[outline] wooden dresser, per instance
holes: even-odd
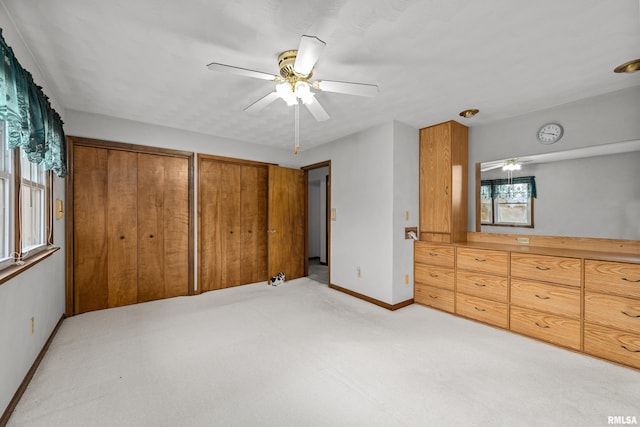
[[[640,252],[636,252],[637,242],[630,242],[632,248],[625,253],[568,248],[521,245],[481,241],[478,233],[469,233],[473,238],[463,243],[452,244],[415,241],[415,302],[560,346],[638,369],[640,369]],[[545,238],[558,239],[559,245],[571,243],[572,238]]]

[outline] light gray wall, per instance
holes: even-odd
[[[417,227],[419,222],[419,130],[399,122],[394,122],[394,145],[393,168],[394,177],[393,194],[393,239],[394,243],[393,264],[393,304],[413,298],[413,240],[405,240],[405,227]],[[405,275],[409,275],[409,283],[405,284]],[[408,219],[404,216],[408,213]]]
[[[632,88],[582,100],[487,125],[471,127],[469,133],[469,213],[468,227],[470,231],[475,231],[475,164],[479,162],[524,156],[640,139],[640,85]],[[596,203],[595,207],[584,207],[581,201],[582,208],[576,216],[566,222],[557,221],[558,227],[553,228],[546,225],[537,232],[538,227],[519,231],[528,234],[587,236],[592,234],[592,225],[597,219],[596,211],[602,204]],[[536,139],[536,133],[542,125],[550,122],[560,123],[564,128],[564,136],[560,141],[552,145],[539,144]],[[612,233],[618,236],[634,236],[624,224],[615,232],[600,226],[600,234]],[[556,175],[556,180],[562,179],[572,185],[578,185],[578,180],[574,175],[563,177]],[[625,211],[638,201],[632,195],[630,201],[623,207],[610,206],[611,208]],[[590,168],[592,176],[606,176],[605,171],[596,166]],[[501,233],[518,233],[518,228],[502,229]],[[621,164],[617,169],[614,164],[610,173],[620,174]],[[631,194],[637,194],[638,179]],[[538,172],[536,180],[543,179]],[[537,222],[537,206],[534,221]],[[638,212],[632,206],[630,212]],[[569,221],[572,228],[566,228]],[[610,236],[614,238],[632,238]]]
[[[313,258],[320,257],[320,181],[309,182],[308,185],[308,257]]]
[[[413,242],[404,239],[404,227],[418,225],[418,130],[399,122],[389,122],[368,130],[354,134],[328,144],[301,152],[299,160],[301,166],[331,160],[331,202],[338,215],[331,225],[330,259],[332,283],[387,303],[393,304],[413,298]],[[409,285],[404,283],[405,273],[410,275]],[[362,277],[357,277],[357,267],[360,267]],[[405,221],[405,211],[409,211],[409,220]]]
[[[65,310],[65,261],[64,220],[54,220],[54,244],[62,248],[48,258],[8,281],[0,285],[0,414],[5,409]],[[32,74],[35,82],[43,87],[44,93],[49,96],[53,107],[63,116],[63,112],[56,101],[55,94],[43,77],[4,10],[0,6],[0,26],[3,30],[3,36],[8,45],[12,47],[22,66]],[[53,183],[54,199],[65,200],[65,179],[55,178]],[[30,324],[32,316],[35,320],[35,333],[30,335]]]
[[[331,207],[336,209],[336,220],[331,223],[330,261],[331,269],[331,283],[391,304],[393,297],[393,161],[393,123],[389,122],[318,147],[301,151],[297,159],[300,167],[331,159]],[[361,278],[356,274],[360,266]]]
[[[318,220],[309,221],[309,257],[316,256],[320,258],[320,262],[327,263],[326,248],[327,248],[326,233],[327,228],[326,207],[327,202],[326,193],[326,184],[329,167],[323,167],[310,170],[308,174],[310,194],[309,195],[309,216],[313,214]],[[311,255],[312,245],[317,247],[317,255]],[[315,183],[318,187],[311,188],[311,183]],[[311,200],[316,198],[318,200]],[[314,203],[313,207],[310,205]]]

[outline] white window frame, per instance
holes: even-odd
[[[15,223],[14,214],[15,210],[14,185],[15,178],[14,173],[14,159],[12,150],[8,149],[6,137],[6,122],[0,122],[0,139],[2,146],[0,152],[0,186],[2,186],[3,207],[0,219],[0,223],[2,240],[0,243],[2,246],[0,253],[0,270],[12,265],[15,261]]]

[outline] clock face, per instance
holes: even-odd
[[[543,126],[538,132],[537,136],[540,143],[545,144],[551,144],[556,142],[562,137],[563,133],[563,129],[561,125],[552,123]]]

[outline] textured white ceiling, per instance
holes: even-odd
[[[236,0],[232,1],[192,0],[52,0],[44,1],[2,0],[58,100],[67,109],[102,114],[273,146],[290,147],[293,136],[293,109],[279,100],[257,114],[243,113],[244,108],[274,89],[272,82],[210,72],[205,64],[216,62],[278,74],[277,57],[281,51],[297,48],[301,34],[314,35],[328,43],[314,71],[314,78],[379,84],[381,93],[373,99],[330,93],[316,94],[332,119],[318,124],[306,110],[301,109],[301,138],[305,149],[390,120],[397,120],[418,128],[454,118],[473,126],[640,84],[640,72],[622,76],[611,72],[618,64],[640,57],[640,16],[638,0],[476,0]],[[465,108],[479,108],[482,112],[470,120],[457,116]]]

